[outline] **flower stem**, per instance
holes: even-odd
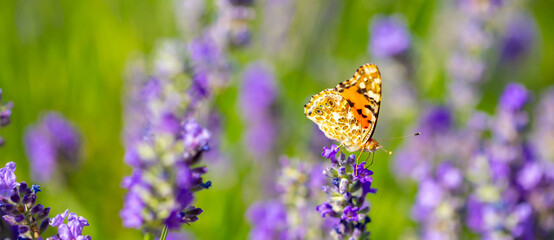
[[[149,233],[146,233],[144,236],[144,240],[154,240],[154,238],[153,234]]]
[[[160,240],[165,240],[167,236],[168,232],[167,228],[167,224],[166,226],[165,224],[161,234]]]

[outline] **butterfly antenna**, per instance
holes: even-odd
[[[416,136],[422,135],[420,134],[422,133],[419,132],[409,135],[399,137],[384,139],[384,141],[389,140],[399,139],[411,137]]]
[[[390,151],[386,150],[383,146],[380,146],[380,149],[384,151],[389,155],[392,155],[392,151]]]

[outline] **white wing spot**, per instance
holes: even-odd
[[[360,88],[365,89],[366,88],[365,83],[361,82],[363,83],[360,83],[359,87],[360,85]],[[367,79],[363,79],[366,80],[367,82]]]

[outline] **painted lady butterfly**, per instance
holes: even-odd
[[[305,115],[310,119],[315,122],[328,138],[338,141],[345,146],[348,151],[352,152],[360,150],[365,151],[374,152],[381,147],[377,141],[372,138],[377,121],[379,112],[381,97],[381,79],[379,71],[376,65],[370,64],[365,64],[357,69],[353,77],[341,83],[332,89],[327,89],[313,96],[308,104],[305,105]]]

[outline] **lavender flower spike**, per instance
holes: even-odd
[[[32,175],[39,181],[43,182],[49,180],[56,169],[69,169],[73,168],[78,164],[81,148],[81,141],[80,134],[74,126],[60,114],[53,112],[49,112],[37,124],[28,128],[25,135],[24,140],[27,155],[31,163],[31,167]]]
[[[37,193],[40,191],[37,185],[30,187],[24,182],[20,183],[16,182],[16,177],[14,173],[16,166],[14,162],[8,162],[5,167],[0,169],[0,188],[2,192],[0,195],[0,224],[6,224],[10,225],[18,239],[31,239],[31,235],[34,239],[44,233],[48,226],[49,219],[48,217],[50,208],[37,203]],[[10,186],[10,190],[5,190]]]
[[[365,168],[365,161],[358,165],[355,164],[354,155],[347,157],[342,153],[337,157],[338,148],[334,146],[330,148],[324,148],[323,156],[332,161],[331,165],[327,167],[324,171],[325,176],[330,180],[331,184],[322,188],[330,197],[315,209],[321,213],[322,217],[328,216],[334,218],[339,218],[330,234],[335,239],[368,239],[370,234],[366,229],[366,225],[370,220],[368,214],[369,208],[365,203],[365,197],[367,193],[376,193],[376,189],[371,188],[372,176],[373,172]]]
[[[181,84],[181,79],[174,76],[181,75],[192,75],[184,68],[180,67],[167,71],[162,71],[155,75],[149,75],[141,70],[139,75],[133,75],[131,79],[130,92],[126,106],[126,126],[125,130],[126,142],[125,162],[134,168],[132,175],[123,179],[122,187],[128,190],[120,215],[125,227],[140,229],[144,232],[158,235],[165,225],[171,230],[179,229],[182,225],[197,221],[202,209],[193,206],[194,193],[210,187],[212,182],[203,180],[203,175],[208,171],[207,167],[200,165],[204,153],[210,149],[208,143],[211,137],[210,132],[199,124],[192,116],[197,116],[196,105],[207,97],[209,92],[201,89],[210,85],[202,83],[200,87],[194,85],[200,83]],[[174,56],[170,59],[175,59],[178,67],[181,60],[178,56]],[[207,61],[204,69],[197,68],[197,70],[209,70],[209,61]],[[204,55],[201,51],[190,55]]]
[[[317,208],[324,216],[333,212],[330,205],[315,206],[322,200],[324,194],[319,190],[324,181],[323,177],[321,173],[322,169],[319,165],[313,165],[303,162],[289,159],[285,157],[280,157],[281,167],[277,181],[277,189],[279,192],[279,197],[274,200],[256,203],[251,206],[248,211],[247,216],[252,225],[252,229],[248,238],[253,240],[262,239],[324,239],[330,229],[330,225],[324,220],[329,220],[329,218],[323,219],[314,214],[313,209]]]

